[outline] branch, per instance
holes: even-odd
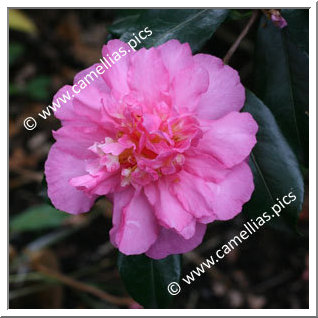
[[[255,21],[257,19],[259,11],[258,10],[254,10],[251,17],[246,25],[236,40],[230,48],[225,56],[223,60],[224,64],[228,64],[231,57],[238,47],[243,38],[244,38]]]
[[[38,264],[34,266],[36,270],[47,276],[57,280],[62,283],[69,286],[74,288],[91,294],[103,300],[119,306],[125,306],[129,307],[134,301],[130,298],[126,297],[127,298],[122,298],[111,295],[95,287],[78,281],[70,277],[60,273],[45,266]]]

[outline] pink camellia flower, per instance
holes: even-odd
[[[62,127],[54,133],[55,143],[52,147],[45,165],[45,171],[48,187],[48,194],[55,207],[68,213],[77,214],[89,211],[97,196],[107,196],[113,203],[113,226],[110,232],[110,238],[113,245],[126,255],[146,253],[150,258],[159,259],[171,254],[183,253],[191,250],[200,244],[206,231],[206,225],[215,220],[230,220],[242,210],[242,205],[249,200],[254,189],[253,176],[247,162],[250,152],[256,142],[257,124],[249,113],[239,113],[245,101],[245,93],[237,72],[216,57],[205,54],[192,55],[189,45],[170,40],[164,44],[148,50],[143,48],[124,56],[101,76],[58,110],[55,115],[61,120]],[[129,52],[129,46],[118,40],[111,40],[103,49],[103,57],[121,48]],[[74,80],[76,84],[83,77],[96,69],[96,64],[77,75]],[[65,86],[57,94],[55,98],[70,90],[72,86]]]
[[[287,22],[286,21],[280,14],[280,12],[275,10],[275,12],[271,14],[271,19],[272,21],[277,27],[282,28],[286,27],[287,26]]]

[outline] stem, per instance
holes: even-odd
[[[246,25],[236,40],[230,48],[225,56],[223,60],[224,64],[228,64],[231,57],[238,47],[243,38],[244,38],[255,21],[257,19],[259,11],[258,10],[254,10],[251,17]]]
[[[122,298],[115,296],[109,294],[93,286],[85,284],[65,275],[51,269],[42,265],[38,264],[34,266],[36,270],[47,276],[55,279],[59,281],[64,284],[76,289],[92,294],[101,299],[116,305],[123,306],[130,306],[134,301],[130,298]]]

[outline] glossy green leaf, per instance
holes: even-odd
[[[140,304],[146,308],[166,308],[168,307],[172,297],[167,290],[167,286],[172,282],[177,282],[180,280],[181,266],[181,255],[172,255],[160,260],[155,260],[143,255],[135,255],[129,256],[119,253],[118,262],[118,266],[121,277],[130,295]]]
[[[280,218],[276,218],[282,224],[286,225],[290,228],[295,229],[299,214],[302,208],[304,193],[304,185],[297,159],[280,130],[270,110],[252,92],[246,91],[246,101],[243,110],[250,113],[259,125],[259,129],[257,135],[257,143],[253,149],[250,158],[250,165],[253,172],[254,178],[255,189],[251,199],[244,207],[244,211],[251,217],[257,217],[266,211],[271,212],[271,207],[277,203],[277,198],[280,199],[292,191],[297,199],[282,210]]]
[[[257,37],[255,68],[255,92],[270,109],[288,142],[292,147],[301,163],[307,166],[308,162],[309,119],[308,117],[309,95],[309,87],[308,83],[309,77],[309,73],[308,55],[302,50],[295,45],[288,35],[287,28],[281,29],[275,26],[263,17],[260,22]]]
[[[130,15],[126,15],[118,19],[109,27],[108,26],[108,31],[110,32],[116,36],[120,37],[123,34],[133,25],[131,24],[135,24],[139,18],[141,14],[141,12],[139,11],[135,12],[133,9]]]
[[[30,208],[18,215],[12,218],[12,221],[10,221],[10,230],[17,232],[32,231],[58,227],[70,216],[69,214],[59,211],[48,205],[41,205],[35,206]]]
[[[284,17],[288,24],[286,29],[291,38],[296,45],[305,50],[308,55],[309,47],[309,9],[283,9],[280,14]]]
[[[188,42],[194,52],[199,50],[203,45],[213,34],[228,15],[229,10],[219,9],[180,9],[176,10],[172,9],[163,9],[153,10],[146,10],[141,13],[135,14],[130,17],[125,17],[114,24],[109,30],[126,42],[134,38],[133,33],[136,35],[147,26],[152,31],[152,35],[147,37],[138,48],[143,46],[148,48],[162,44],[171,39],[178,39],[181,43]]]

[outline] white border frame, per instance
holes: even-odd
[[[7,282],[8,264],[4,259],[7,254],[8,234],[8,219],[4,210],[1,214],[2,219],[0,235],[2,262],[0,263],[2,283],[0,287],[0,316],[103,316],[164,316],[168,315],[175,316],[206,316],[210,315],[217,316],[316,316],[316,199],[316,81],[316,14],[317,10],[315,1],[279,1],[257,1],[257,7],[264,8],[290,8],[294,7],[309,8],[310,18],[309,53],[310,57],[309,64],[310,114],[309,165],[310,169],[309,188],[309,208],[310,214],[309,233],[309,309],[164,309],[160,310],[154,309],[53,309],[7,309],[7,301],[8,297]],[[23,1],[18,0],[14,1],[5,1],[5,6],[1,6],[1,32],[8,44],[8,28],[7,13],[8,7],[35,8],[70,8],[102,8],[106,5],[110,8],[131,8],[132,3],[127,0],[115,2],[116,6],[108,6],[112,3],[99,0],[90,0],[89,3],[84,2],[79,6],[79,1],[69,0],[56,0],[49,4],[36,0]],[[134,0],[133,7],[140,7],[149,8],[150,3],[153,7],[171,7],[176,8],[180,5],[188,7],[192,7],[235,8],[250,8],[255,8],[255,1],[243,1],[238,2],[226,0],[221,1],[197,0],[191,3],[187,3],[178,1],[164,0],[148,2],[144,0]],[[9,140],[4,141],[6,134],[8,138],[8,111],[5,107],[8,103],[8,77],[4,79],[7,85],[1,85],[1,97],[5,96],[6,100],[0,108],[2,123],[0,127],[1,135],[2,149],[7,149]],[[8,157],[1,156],[1,195],[6,203],[6,210],[8,211],[8,170]],[[8,69],[8,60],[7,51],[1,50],[1,58],[2,70]]]

